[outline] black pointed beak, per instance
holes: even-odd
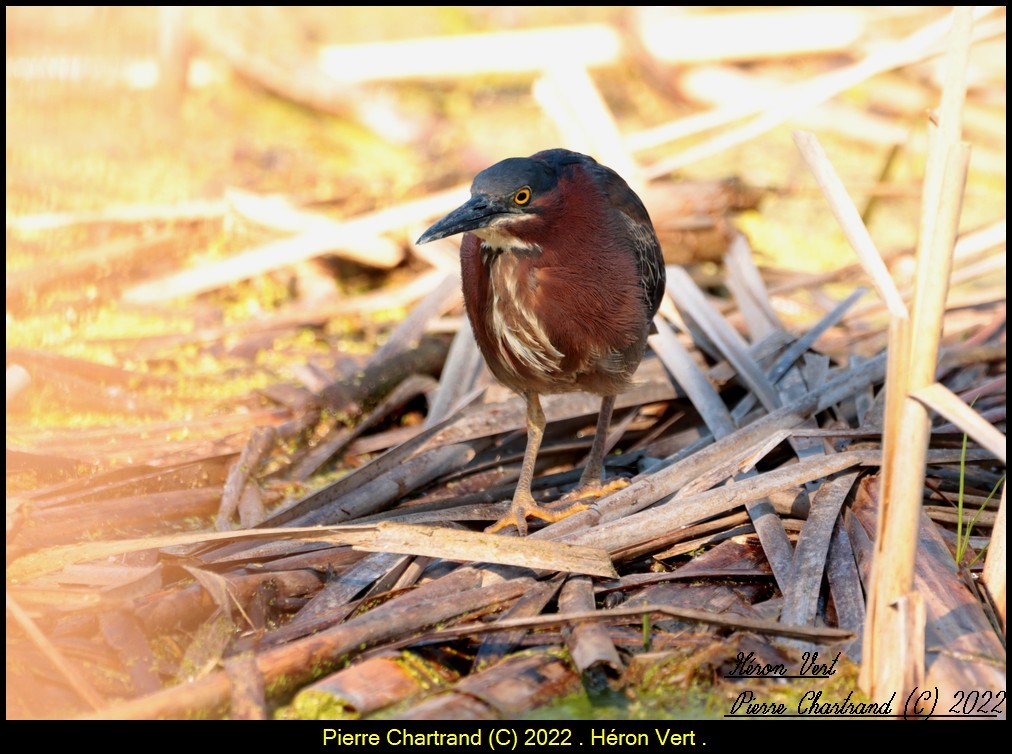
[[[416,243],[420,244],[485,227],[506,212],[485,194],[475,194],[465,203],[436,222],[421,235]]]

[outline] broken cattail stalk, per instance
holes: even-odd
[[[940,414],[964,431],[978,443],[992,452],[1002,463],[1006,465],[1006,437],[990,423],[985,420],[941,383],[933,383],[913,391],[911,397]]]
[[[1000,506],[993,529],[981,580],[985,587],[988,596],[1001,623],[1002,632],[1006,631],[1006,586],[1007,582],[1006,557],[1006,484],[1003,482]]]
[[[925,460],[930,434],[930,418],[924,406],[909,397],[911,392],[931,384],[937,367],[939,342],[969,155],[968,147],[960,142],[960,117],[965,94],[972,17],[969,8],[954,9],[952,40],[947,58],[947,79],[943,89],[938,131],[934,132],[925,174],[915,294],[910,321],[894,316],[890,328],[890,366],[885,415],[882,493],[874,550],[860,684],[871,697],[915,688],[924,675],[924,656],[907,653],[907,648],[923,644],[923,626],[911,625],[910,618],[921,614],[914,590],[914,566],[924,484]]]
[[[598,623],[591,622],[574,626],[568,634],[566,644],[574,663],[584,678],[584,683],[592,690],[603,690],[622,676],[623,664],[615,647],[605,628]],[[558,599],[560,615],[593,612],[596,608],[592,584],[589,577],[571,575],[563,587]]]

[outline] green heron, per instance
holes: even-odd
[[[527,406],[527,448],[510,512],[487,530],[491,532],[515,524],[521,536],[527,533],[527,516],[555,522],[586,506],[578,502],[560,511],[540,507],[531,496],[531,483],[545,425],[539,395],[583,390],[603,396],[595,438],[577,490],[563,498],[570,502],[601,491],[606,438],[617,393],[627,389],[644,353],[649,329],[664,292],[665,272],[661,250],[648,213],[638,196],[617,173],[585,155],[555,148],[524,158],[508,158],[477,174],[471,186],[471,199],[428,228],[418,240],[419,244],[464,232],[461,247],[462,284],[465,307],[478,345],[492,374],[503,384],[525,397]]]

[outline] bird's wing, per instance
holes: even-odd
[[[662,251],[647,210],[638,196],[616,172],[606,166],[595,164],[594,169],[599,171],[599,185],[604,186],[609,201],[612,207],[620,213],[632,243],[632,250],[636,258],[638,271],[644,287],[644,292],[651,320],[658,309],[664,293],[666,275]]]

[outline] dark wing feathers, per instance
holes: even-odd
[[[666,276],[662,251],[647,210],[638,196],[616,172],[609,168],[594,162],[590,169],[597,173],[599,185],[604,187],[609,201],[613,208],[619,211],[627,224],[633,244],[639,274],[644,286],[644,291],[651,319],[658,309],[664,293]]]

